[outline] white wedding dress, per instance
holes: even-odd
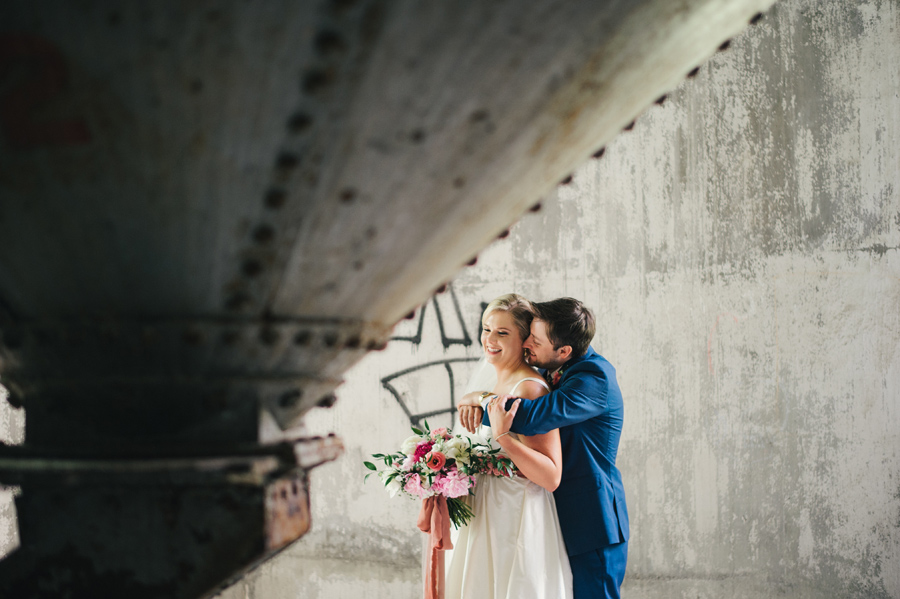
[[[538,485],[521,477],[504,478],[478,475],[474,496],[466,498],[475,515],[468,525],[461,527],[453,549],[446,558],[449,563],[446,578],[446,599],[564,599],[573,597],[571,571],[560,529],[553,495]],[[493,441],[489,427],[481,426],[478,435],[490,440],[493,447],[500,447]],[[543,379],[527,378],[519,381],[510,394],[525,380],[536,381],[547,387]]]

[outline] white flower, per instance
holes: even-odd
[[[469,445],[466,440],[458,437],[454,437],[447,441],[445,454],[464,464],[469,465]]]
[[[386,488],[389,493],[390,497],[394,497],[398,492],[402,490],[402,486],[397,477],[392,480],[386,486]]]
[[[404,440],[401,446],[400,451],[405,454],[409,455],[413,454],[417,445],[423,441],[428,440],[424,437],[419,435],[413,435]]]

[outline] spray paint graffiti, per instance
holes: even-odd
[[[446,357],[401,369],[382,378],[380,383],[396,400],[411,424],[418,425],[425,419],[446,416],[451,425],[456,416],[458,392],[468,379],[473,364],[479,360],[481,356],[463,355],[447,356],[448,350],[455,348],[470,350],[475,344],[466,324],[458,296],[451,285],[444,294],[434,296],[419,309],[414,317],[417,321],[413,330],[392,337],[392,341],[404,341],[428,349],[437,345],[436,336],[427,332],[426,319],[436,319],[442,352]],[[487,304],[481,303],[482,310]]]
[[[460,345],[466,347],[471,346],[473,342],[467,330],[458,298],[452,286],[448,286],[446,294],[452,301],[452,315],[448,315],[447,319],[454,315],[462,332],[462,337],[450,337],[447,332],[450,328],[449,323],[445,321],[445,316],[441,309],[437,294],[433,296],[430,302],[433,306],[437,319],[441,337],[442,346],[447,349],[454,345]],[[395,336],[390,339],[394,341],[408,341],[416,345],[421,345],[428,303],[426,302],[418,311],[418,322],[416,334],[405,336]]]

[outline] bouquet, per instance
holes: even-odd
[[[401,492],[413,498],[426,499],[433,496],[446,496],[451,523],[457,528],[468,522],[474,514],[464,500],[467,495],[474,494],[475,474],[484,474],[503,477],[513,477],[517,470],[509,458],[499,453],[501,449],[458,435],[451,435],[445,427],[430,430],[425,420],[425,431],[412,426],[413,435],[402,442],[399,452],[388,454],[373,454],[372,457],[383,462],[383,468],[379,469],[374,463],[366,461],[364,465],[371,471],[366,478],[374,473],[379,477],[392,497]]]

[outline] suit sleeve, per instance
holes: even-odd
[[[601,369],[586,369],[578,372],[572,372],[558,388],[548,394],[531,401],[523,400],[520,404],[511,428],[513,432],[529,436],[546,433],[552,430],[582,422],[604,413],[608,408],[607,394],[608,390],[608,380]],[[487,425],[491,424],[486,413],[482,422]]]

